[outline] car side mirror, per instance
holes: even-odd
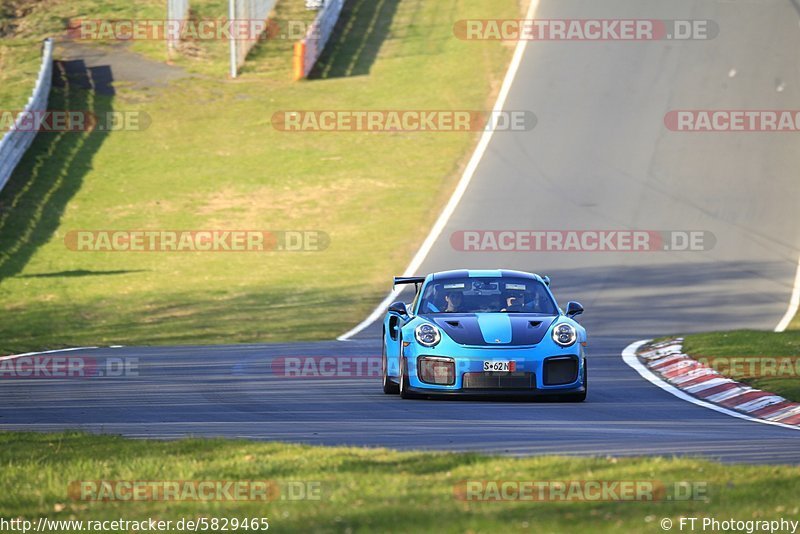
[[[399,301],[391,304],[388,308],[388,312],[397,314],[401,316],[408,316],[408,311],[405,303]]]
[[[567,305],[566,313],[565,313],[567,317],[573,318],[578,315],[583,314],[584,310],[583,306],[578,302],[574,301],[570,301]]]

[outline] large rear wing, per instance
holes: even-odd
[[[402,285],[415,284],[415,290],[419,292],[419,286],[425,281],[425,277],[394,277],[393,282],[393,288],[398,285]]]

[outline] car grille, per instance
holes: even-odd
[[[543,381],[544,385],[557,385],[568,384],[576,381],[578,376],[578,359],[574,356],[561,356],[545,359],[544,366]]]
[[[463,374],[463,381],[462,385],[463,389],[535,389],[535,375],[529,372],[517,373],[495,372],[469,372]]]

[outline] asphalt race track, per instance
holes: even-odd
[[[534,111],[539,122],[531,132],[496,132],[467,191],[419,273],[452,268],[517,268],[550,275],[559,301],[578,300],[587,308],[582,320],[589,332],[590,393],[586,404],[403,400],[382,394],[378,378],[318,379],[281,377],[272,372],[274,358],[289,356],[380,356],[379,326],[370,326],[350,341],[271,345],[100,349],[75,352],[87,357],[138,358],[138,376],[84,380],[12,380],[0,387],[0,430],[51,430],[72,428],[153,439],[197,435],[440,450],[478,450],[512,454],[700,454],[729,461],[800,464],[800,432],[730,417],[677,399],[641,378],[620,359],[621,350],[633,341],[665,334],[736,328],[773,329],[787,309],[800,251],[800,226],[796,222],[800,196],[800,155],[796,133],[689,133],[668,131],[663,116],[673,109],[798,109],[800,88],[797,52],[800,47],[800,7],[789,1],[542,1],[535,18],[605,18],[714,19],[720,35],[707,41],[603,42],[530,42],[504,108]],[[449,240],[454,231],[477,230],[602,230],[705,231],[715,235],[714,247],[699,252],[457,252]]]

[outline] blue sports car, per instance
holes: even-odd
[[[586,330],[573,319],[584,311],[578,302],[569,302],[565,312],[560,309],[549,288],[550,278],[529,273],[505,270],[480,271],[474,270],[458,270],[430,274],[426,277],[394,278],[394,285],[414,284],[416,291],[412,305],[397,301],[389,307],[383,323],[383,389],[386,394],[399,393],[402,398],[445,395],[475,396],[488,395],[493,396],[506,395],[532,397],[555,396],[563,401],[583,402],[587,395]]]

